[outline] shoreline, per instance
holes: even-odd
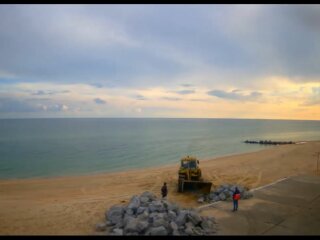
[[[133,195],[140,194],[145,191],[149,191],[159,196],[163,182],[167,182],[169,192],[168,200],[177,203],[183,207],[197,207],[202,205],[197,202],[197,195],[190,193],[177,194],[177,173],[179,165],[179,161],[175,164],[169,164],[158,167],[152,167],[118,172],[48,178],[39,178],[0,180],[0,215],[2,219],[0,226],[0,235],[90,235],[95,234],[94,229],[95,224],[103,220],[105,211],[113,205],[126,204]],[[223,183],[235,183],[253,189],[273,182],[281,178],[304,174],[315,174],[316,161],[317,157],[312,155],[320,148],[320,141],[309,141],[304,144],[280,145],[256,151],[214,158],[200,160],[200,167],[203,173],[203,179],[213,182],[213,188]]]
[[[108,175],[133,172],[140,171],[159,169],[163,168],[174,167],[180,164],[180,159],[177,159],[177,163],[168,163],[154,166],[150,166],[137,168],[133,168],[121,170],[112,171],[108,172],[99,172],[81,173],[77,173],[68,175],[46,176],[31,177],[11,178],[0,178],[0,185],[2,182],[6,182],[15,181],[13,182],[25,181],[50,180],[66,178],[89,177],[91,177]],[[223,158],[227,158],[231,157],[240,156],[252,153],[259,153],[259,152],[268,150],[272,148],[279,147],[280,145],[269,145],[267,146],[263,146],[266,148],[262,149],[261,149],[243,152],[221,155],[214,157],[210,157],[201,159],[199,158],[200,162],[215,161]],[[320,140],[314,140],[310,141],[298,141],[294,144],[292,145],[297,145],[312,142],[320,142]]]
[[[11,181],[43,180],[57,179],[64,178],[83,177],[105,175],[123,173],[139,171],[150,170],[169,167],[173,167],[180,164],[180,158],[178,158],[175,163],[167,163],[159,165],[141,167],[124,169],[106,172],[100,172],[78,173],[66,175],[46,176],[28,177],[24,177],[18,178],[20,177],[12,178],[0,178],[0,182]],[[200,163],[206,161],[213,161],[221,158],[230,157],[251,153],[253,153],[262,151],[278,146],[263,146],[266,148],[262,149],[254,150],[228,154],[216,156],[217,157],[209,157],[201,159],[199,157]],[[320,140],[316,140],[315,142],[320,141]],[[307,141],[310,142],[314,142],[312,141]]]

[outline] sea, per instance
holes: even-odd
[[[276,146],[243,143],[247,140],[298,141],[307,141],[320,140],[320,121],[276,120],[232,119],[189,119],[157,118],[57,118],[53,119],[0,119],[0,179],[41,178],[77,175],[84,175],[108,172],[113,172],[159,166],[178,163],[182,157],[187,155],[195,156],[201,160],[271,148]]]

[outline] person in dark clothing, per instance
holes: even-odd
[[[240,198],[240,192],[236,186],[234,193],[233,194],[233,211],[237,211],[238,209],[238,201]]]
[[[163,198],[165,198],[166,197],[168,192],[166,182],[164,182],[164,184],[161,189],[162,197]]]

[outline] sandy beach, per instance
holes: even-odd
[[[176,193],[177,172],[179,165],[179,158],[177,164],[155,168],[148,168],[123,172],[80,176],[74,176],[43,179],[0,180],[0,235],[89,235],[94,234],[94,225],[104,219],[105,210],[115,204],[126,204],[133,194],[139,194],[145,191],[151,191],[160,196],[161,185],[166,181],[169,189],[169,200],[180,204],[185,207],[195,207],[200,206],[195,195]],[[225,183],[235,183],[243,185],[249,188],[254,188],[271,183],[281,178],[303,174],[316,174],[317,160],[316,152],[320,150],[320,141],[313,141],[302,144],[275,146],[260,151],[205,160],[200,160],[200,165],[205,179],[213,182],[213,187]]]

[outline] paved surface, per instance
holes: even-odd
[[[201,210],[203,215],[208,215],[215,216],[218,227],[218,234],[225,235],[320,235],[320,176],[298,176],[289,178],[272,185],[260,189],[253,192],[254,198],[239,201],[239,208],[237,212],[232,212],[232,202],[220,202]]]

